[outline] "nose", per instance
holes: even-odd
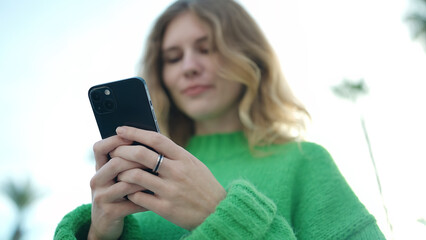
[[[183,68],[183,72],[186,78],[192,78],[199,75],[201,72],[202,68],[201,63],[197,57],[197,55],[192,52],[187,52],[184,56],[182,68]]]

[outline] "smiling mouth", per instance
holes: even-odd
[[[212,86],[206,85],[199,85],[195,86],[186,88],[183,92],[183,94],[188,96],[193,97],[197,96],[207,91],[212,88]]]

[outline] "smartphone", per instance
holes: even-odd
[[[91,87],[88,92],[89,98],[98,127],[102,138],[104,139],[114,135],[116,135],[116,128],[120,126],[129,126],[147,130],[159,132],[159,128],[145,80],[138,77],[135,77],[126,79],[102,84]]]

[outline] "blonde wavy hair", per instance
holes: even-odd
[[[181,146],[185,146],[190,137],[194,135],[194,121],[181,112],[176,106],[165,88],[162,77],[163,65],[161,48],[164,34],[168,25],[175,17],[184,12],[190,12],[194,14],[209,27],[212,33],[215,48],[223,61],[218,77],[232,81],[236,81],[244,85],[244,92],[239,105],[239,116],[243,126],[245,134],[251,147],[298,140],[302,137],[309,114],[302,104],[296,99],[283,76],[279,62],[272,48],[253,18],[237,3],[231,0],[180,0],[169,6],[159,17],[155,23],[147,41],[145,54],[142,59],[139,75],[143,77],[147,82],[161,131]]]

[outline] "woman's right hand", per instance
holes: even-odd
[[[136,185],[123,182],[117,182],[116,178],[118,174],[124,171],[135,168],[146,168],[140,164],[116,157],[109,160],[109,153],[120,146],[132,144],[128,141],[116,136],[115,136],[96,142],[93,148],[96,161],[96,173],[91,180],[90,185],[92,192],[91,224],[88,236],[88,239],[118,239],[122,233],[124,226],[124,217],[133,213],[145,211],[147,210],[133,203],[124,197],[130,194],[144,190],[141,186]]]

